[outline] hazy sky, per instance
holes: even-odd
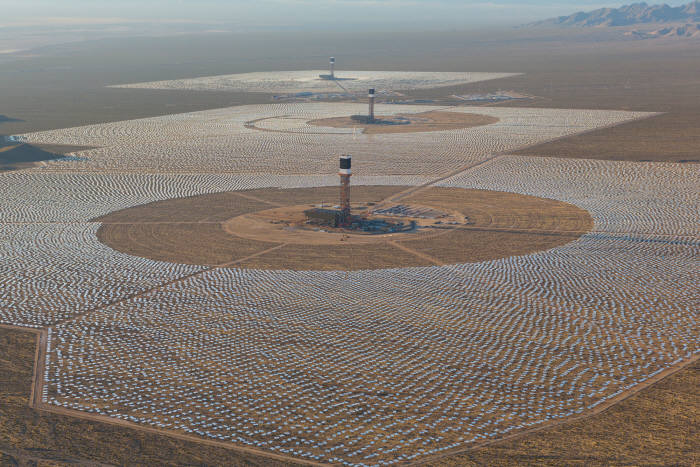
[[[57,23],[112,22],[124,20],[167,21],[188,21],[226,24],[228,28],[255,29],[281,28],[285,29],[374,27],[378,25],[435,28],[469,28],[494,25],[516,25],[540,19],[608,6],[619,6],[630,2],[610,0],[523,0],[0,0],[0,25]],[[673,7],[688,1],[668,1]]]

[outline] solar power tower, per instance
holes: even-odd
[[[342,155],[340,158],[339,174],[340,178],[340,224],[343,226],[348,226],[351,218],[350,197],[350,178],[352,173],[351,170],[351,155]]]
[[[375,89],[373,88],[369,90],[369,95],[368,93],[369,101],[369,105],[368,122],[372,124],[375,120],[375,115],[374,111],[375,103]]]

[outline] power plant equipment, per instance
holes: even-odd
[[[335,57],[330,57],[329,61],[330,69],[330,73],[328,74],[323,74],[319,75],[319,78],[323,80],[329,80],[333,81],[336,80],[334,72],[335,72]]]
[[[340,226],[348,226],[351,220],[350,195],[350,178],[352,174],[351,169],[351,155],[342,155],[339,162],[340,190]]]
[[[375,89],[373,88],[369,90],[369,95],[368,93],[369,100],[369,104],[368,123],[374,123],[375,119],[374,107],[375,105]]]

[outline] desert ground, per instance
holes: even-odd
[[[94,220],[102,225],[96,236],[103,243],[118,251],[159,261],[210,266],[233,263],[250,269],[339,270],[373,269],[471,262],[525,254],[568,243],[591,229],[593,222],[587,211],[568,204],[527,196],[477,190],[432,188],[401,198],[402,203],[414,204],[448,212],[454,210],[467,217],[469,224],[456,226],[442,225],[415,234],[374,236],[362,235],[338,235],[330,238],[322,233],[298,231],[286,235],[284,226],[244,234],[239,231],[246,226],[242,219],[246,214],[271,210],[308,203],[307,208],[319,199],[333,200],[337,195],[337,187],[317,189],[268,190],[222,193],[152,203],[112,213]],[[363,186],[352,189],[352,199],[358,202],[382,203],[386,198],[397,195],[410,187],[380,187]],[[282,244],[267,255],[263,252]]]
[[[87,111],[91,96],[59,124],[49,108],[66,97],[50,97],[45,115],[29,119],[28,103],[10,102],[6,113],[22,121],[5,121],[0,129],[25,144],[71,147],[70,157],[2,173],[0,329],[3,371],[1,408],[12,422],[0,424],[1,462],[105,463],[336,463],[349,465],[427,463],[491,465],[585,463],[602,465],[653,462],[692,465],[698,458],[689,442],[697,409],[697,337],[698,169],[694,126],[684,121],[695,112],[692,50],[654,55],[655,65],[677,61],[676,73],[620,72],[613,48],[592,73],[557,62],[556,45],[540,46],[540,61],[517,59],[516,51],[478,58],[479,71],[524,74],[447,88],[404,91],[411,97],[435,101],[424,105],[379,103],[378,115],[416,115],[411,133],[359,131],[346,120],[366,108],[361,102],[270,102],[271,97],[234,90],[170,90],[103,87],[166,80],[170,70],[95,78],[95,96],[131,96],[114,109]],[[330,246],[243,238],[227,227],[241,216],[281,207],[330,201],[337,196],[337,152],[353,153],[353,194],[358,202],[407,203],[460,212],[470,222],[416,240],[409,237],[363,245]],[[506,88],[533,98],[496,105],[456,105],[452,96]],[[653,66],[633,60],[647,52],[626,43],[629,70]],[[591,45],[574,43],[569,51],[583,68]],[[197,76],[230,75],[210,68],[191,72]],[[423,58],[420,68],[433,68],[435,58]],[[33,57],[12,65],[31,68]],[[400,53],[386,65],[399,69]],[[425,124],[425,112],[442,117]],[[423,37],[426,49],[438,38]],[[181,442],[168,456],[163,450]]]
[[[462,129],[491,124],[499,122],[497,118],[476,114],[460,114],[453,112],[433,111],[405,116],[401,116],[409,124],[393,125],[359,124],[351,118],[345,117],[339,117],[327,119],[313,120],[308,123],[321,127],[350,128],[358,129],[365,134],[380,134],[435,131]],[[386,116],[377,116],[376,118],[381,121]]]

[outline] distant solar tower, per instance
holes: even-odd
[[[335,79],[334,73],[335,61],[335,57],[330,57],[330,79]]]
[[[350,178],[352,173],[351,170],[351,155],[342,155],[340,158],[340,166],[339,170],[340,182],[340,207],[341,215],[340,224],[345,227],[349,224],[351,216],[350,199]]]
[[[368,93],[369,101],[369,105],[368,122],[372,124],[375,120],[374,105],[375,107],[375,89],[371,88],[373,89],[369,89],[369,95]]]

